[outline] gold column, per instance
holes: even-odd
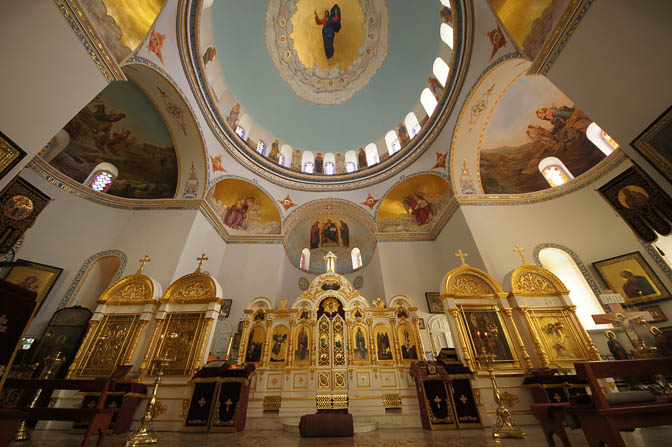
[[[460,344],[463,354],[465,362],[471,371],[476,371],[475,359],[472,359],[467,348],[466,342],[467,338],[463,331],[461,322],[460,322],[458,309],[448,309],[448,311],[454,319],[458,330],[458,335],[460,340]]]
[[[70,379],[75,372],[79,366],[80,361],[82,354],[89,351],[91,347],[89,345],[93,336],[99,329],[99,323],[98,319],[93,321],[89,321],[89,328],[85,337],[68,370],[66,377],[66,379]]]
[[[418,351],[418,359],[420,360],[424,360],[425,356],[424,355],[424,347],[419,326],[419,318],[415,317],[413,319],[415,325],[414,325],[416,332]]]
[[[576,314],[576,306],[569,306],[568,310],[572,315],[574,320],[578,327],[580,332],[586,343],[588,350],[589,356],[591,360],[598,360],[598,361],[602,359],[597,349],[593,343],[592,339],[583,326],[580,320]]]
[[[397,334],[397,329],[395,324],[397,320],[394,318],[389,318],[389,324],[391,328],[391,335],[392,335],[395,354],[396,364],[402,364],[402,358],[400,346]]]
[[[264,348],[261,361],[259,366],[268,366],[270,361],[270,347],[272,331],[273,320],[268,319],[266,322],[266,340],[264,344]]]
[[[195,369],[200,367],[203,359],[205,355],[206,346],[209,336],[211,326],[214,321],[214,318],[207,318],[204,323],[204,327],[201,333],[201,340],[199,341],[200,345],[198,348],[198,355],[196,359],[191,363],[191,367],[188,375],[190,376],[194,373]]]
[[[521,336],[512,315],[512,308],[504,308],[502,310],[507,318],[512,328],[512,331],[517,342],[520,348],[525,366],[528,370],[533,368],[529,353],[527,351]]]
[[[296,324],[295,320],[290,320],[290,325],[288,341],[287,362],[287,366],[293,366],[294,354],[293,356],[294,350],[294,331]],[[289,370],[288,373],[289,375]]]
[[[538,337],[534,328],[534,323],[529,313],[529,309],[526,307],[518,307],[517,310],[521,313],[525,320],[534,345],[536,350],[538,354],[543,368],[550,368],[550,363],[547,355],[541,342]]]
[[[140,367],[142,374],[146,374],[148,372],[149,368],[148,364],[153,356],[153,352],[156,348],[158,344],[158,335],[161,330],[161,326],[165,323],[165,318],[160,320],[155,320],[155,327],[151,337],[149,345],[142,363]]]
[[[316,361],[316,357],[317,342],[316,342],[318,335],[316,330],[317,328],[317,321],[313,320],[311,323],[312,329],[312,335],[309,342],[310,344],[310,365],[315,367]]]
[[[243,364],[246,357],[247,345],[249,334],[248,335],[250,323],[249,319],[243,322],[243,328],[239,345],[238,358],[238,364]]]
[[[372,365],[376,365],[377,353],[376,346],[374,342],[373,332],[372,327],[373,320],[369,317],[366,321],[368,329],[369,339],[369,360]]]

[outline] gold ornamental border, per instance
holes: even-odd
[[[441,300],[448,298],[453,298],[457,297],[462,298],[496,298],[499,294],[506,294],[497,281],[488,273],[480,269],[471,266],[466,263],[451,270],[444,278],[442,288]],[[470,276],[475,277],[483,281],[491,289],[491,293],[478,293],[474,292],[471,294],[457,294],[451,291],[453,284],[461,277],[468,277]]]
[[[551,272],[541,267],[529,264],[518,266],[512,273],[511,280],[512,294],[522,296],[551,296],[568,295],[569,291],[558,277]]]
[[[151,279],[147,276],[141,273],[135,273],[135,274],[125,277],[112,284],[105,290],[97,301],[98,304],[114,305],[118,306],[125,305],[133,305],[158,304],[158,300],[154,300],[154,285]],[[131,299],[125,299],[120,293],[124,289],[135,284],[144,287],[148,290],[140,300]]]

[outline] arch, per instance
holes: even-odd
[[[299,268],[306,270],[308,270],[310,265],[310,256],[311,254],[309,249],[308,248],[304,248],[303,250],[302,248],[300,259]]]
[[[442,282],[442,294],[450,296],[481,298],[492,298],[497,296],[497,294],[504,293],[502,288],[493,277],[484,271],[466,264],[463,264],[449,272],[444,278]]]
[[[555,187],[560,186],[566,183],[570,180],[574,178],[573,176],[566,167],[561,160],[556,157],[547,157],[539,161],[538,168],[550,186]]]
[[[312,151],[303,151],[301,158],[301,169],[303,172],[312,174],[314,171],[314,165],[315,157]]]
[[[442,40],[449,48],[453,49],[454,43],[454,30],[451,26],[444,22],[440,26],[440,36]]]
[[[414,301],[414,300],[407,296],[402,294],[393,296],[389,300],[388,308],[395,308],[401,306],[407,309],[412,308],[417,308],[417,306]]]
[[[70,137],[68,133],[65,129],[61,129],[45,146],[41,152],[40,150],[40,154],[46,161],[50,162],[54,158],[67,147],[70,141]]]
[[[439,315],[432,315],[427,322],[428,331],[432,345],[432,348],[435,356],[444,348],[455,348],[450,327],[447,316],[444,313]]]
[[[118,176],[118,169],[111,163],[104,162],[98,164],[91,172],[87,178],[83,183],[95,191],[104,193],[107,192],[112,183]]]
[[[334,153],[329,152],[324,154],[324,166],[323,170],[325,175],[334,175],[336,171],[335,172],[336,166],[336,158]]]
[[[440,3],[445,6],[449,8],[451,7],[450,0],[440,0]]]
[[[389,155],[392,155],[397,152],[401,149],[401,147],[398,136],[395,130],[389,130],[385,136],[385,140]]]
[[[95,311],[97,300],[100,296],[110,284],[120,279],[127,264],[127,257],[125,253],[119,250],[106,250],[97,253],[89,257],[81,266],[76,276],[57,309],[79,305]]]
[[[433,64],[433,71],[432,69],[434,75],[441,84],[443,88],[446,86],[446,82],[449,74],[450,69],[448,65],[441,57],[437,57]]]
[[[606,155],[610,155],[613,151],[620,148],[620,145],[604,131],[593,121],[586,130],[586,135],[589,140],[601,151]]]
[[[210,355],[214,355],[221,359],[226,356],[230,338],[233,336],[234,330],[232,325],[223,314],[219,314],[216,321],[216,325],[212,337],[212,341],[210,345],[209,352]]]
[[[378,153],[378,149],[375,143],[369,143],[365,148],[365,152],[368,166],[371,166],[380,162],[379,154]]]
[[[424,109],[427,114],[427,116],[431,116],[435,110],[438,104],[437,100],[429,88],[425,88],[422,92],[420,98],[421,103]]]
[[[404,122],[406,128],[407,128],[409,136],[412,139],[420,132],[421,128],[420,124],[414,112],[409,112],[406,116]]]
[[[512,293],[523,296],[551,296],[566,295],[569,293],[560,279],[550,271],[538,266],[527,264],[515,268],[511,275],[511,281]]]
[[[592,319],[592,314],[602,314],[604,310],[597,297],[600,293],[598,287],[593,288],[588,280],[588,272],[583,264],[579,265],[575,259],[579,259],[574,252],[569,253],[564,247],[556,244],[545,244],[535,247],[534,256],[537,263],[558,277],[567,288],[569,297],[576,306],[576,314],[586,330],[599,328]]]
[[[345,153],[345,165],[346,173],[356,172],[357,168],[357,156],[355,151],[354,150],[350,150]]]
[[[292,156],[293,150],[291,146],[287,144],[283,144],[280,150],[280,156],[278,162],[281,165],[287,168],[291,167]]]
[[[362,263],[362,258],[360,248],[356,247],[351,250],[351,254],[352,268],[354,270],[361,268],[363,264]]]

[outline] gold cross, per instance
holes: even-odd
[[[463,404],[464,405],[466,405],[466,403],[468,400],[468,398],[463,394],[462,394],[459,399]]]
[[[5,324],[9,321],[6,314],[2,314],[1,316],[0,314],[0,333],[5,333],[8,328],[9,327]]]
[[[151,260],[148,255],[145,255],[144,258],[140,259],[139,258],[140,265],[138,270],[136,274],[141,274],[146,263],[151,262]]]
[[[200,258],[196,258],[197,262],[198,260],[199,262],[196,272],[199,273],[201,272],[201,267],[203,263],[203,262],[208,260],[208,258],[205,253],[203,253]]]
[[[523,265],[529,264],[528,263],[523,253],[526,250],[523,248],[521,248],[519,244],[516,244],[514,250],[512,251],[518,252],[519,256],[520,255]]]
[[[462,264],[462,265],[466,265],[466,262],[464,258],[468,256],[468,254],[463,252],[462,249],[459,249],[458,252],[455,253],[455,256],[460,257]]]
[[[224,403],[226,407],[225,411],[228,412],[229,410],[229,408],[233,403],[230,399],[229,397],[225,403],[224,401]]]
[[[205,399],[203,398],[205,397],[201,397],[201,399],[197,402],[201,408],[207,403]]]
[[[331,210],[334,208],[332,204],[330,203],[331,204],[327,204],[325,208],[330,211]]]
[[[433,400],[437,405],[437,409],[438,407],[440,410],[441,406],[440,403],[444,400],[440,398],[436,394]]]

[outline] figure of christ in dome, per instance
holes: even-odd
[[[323,245],[328,244],[330,245],[334,243],[337,247],[339,238],[338,235],[338,229],[336,225],[329,219],[324,225],[322,229],[322,235],[321,244]]]
[[[389,338],[388,334],[380,331],[377,335],[377,352],[378,360],[392,360],[393,358],[390,346]]]
[[[341,13],[340,8],[336,3],[330,10],[324,10],[324,17],[320,18],[316,10],[314,12],[316,25],[322,25],[322,34],[324,50],[327,59],[332,59],[334,52],[334,41],[335,33],[339,32],[341,28]]]
[[[404,328],[404,344],[401,346],[402,358],[407,360],[410,359],[417,359],[417,351],[416,347],[412,342],[408,330]]]
[[[344,247],[349,247],[350,242],[349,233],[349,228],[347,224],[342,220],[339,220],[339,231],[341,239],[342,245]]]
[[[304,361],[308,360],[308,337],[305,328],[302,326],[297,337],[297,348],[295,351],[295,361]]]
[[[366,154],[363,148],[359,147],[357,155],[358,159],[358,166],[360,169],[368,166],[367,161]]]
[[[323,158],[321,154],[322,153],[317,153],[317,154],[314,161],[314,172],[317,173],[323,173]]]
[[[270,153],[269,153],[268,157],[272,160],[276,162],[278,162],[279,158],[279,140],[275,139],[272,144]]]
[[[354,360],[359,360],[364,361],[368,360],[368,350],[366,346],[366,341],[363,333],[361,327],[358,327],[355,336],[355,348],[353,352],[354,354]]]
[[[398,136],[401,148],[402,147],[403,147],[410,142],[410,138],[407,129],[404,124],[399,124],[398,127]]]
[[[433,219],[434,215],[431,203],[431,199],[427,194],[420,192],[416,192],[407,196],[403,201],[406,211],[413,216],[415,223],[420,226],[429,222]]]
[[[313,249],[319,248],[320,242],[320,221],[315,221],[310,230],[310,248]]]

